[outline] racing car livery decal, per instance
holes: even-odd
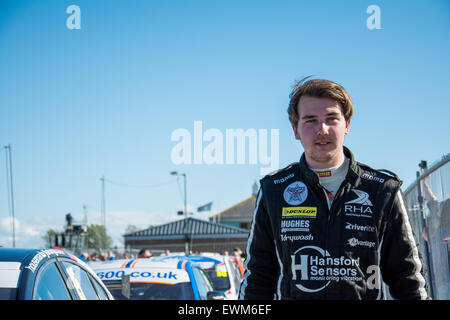
[[[180,273],[176,270],[170,270],[170,271],[162,269],[158,270],[154,268],[151,273],[146,269],[142,269],[136,268],[132,270],[127,268],[119,270],[108,270],[97,272],[97,276],[102,280],[120,280],[123,276],[128,275],[130,276],[130,282],[155,282],[169,284],[173,284],[190,281],[188,274],[184,270],[180,270]]]
[[[49,250],[44,250],[39,252],[35,255],[31,261],[25,268],[28,269],[33,272],[35,271],[39,264],[44,258],[48,258],[52,256],[65,255],[63,251],[52,249],[47,249]]]

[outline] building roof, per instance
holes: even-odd
[[[251,220],[253,216],[254,211],[256,202],[256,195],[253,195],[248,198],[223,211],[214,215],[209,218],[211,220],[215,218],[221,218],[219,219],[227,218],[231,219],[232,218],[247,218]]]
[[[124,235],[125,240],[149,240],[172,239],[185,239],[185,225],[186,227],[190,238],[194,239],[209,238],[213,237],[218,238],[233,238],[248,237],[249,231],[246,229],[234,227],[197,219],[191,217],[189,218],[180,220],[158,226],[151,227],[147,229],[138,231]]]

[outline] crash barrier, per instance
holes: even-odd
[[[450,263],[449,245],[450,229],[449,225],[450,215],[450,154],[448,154],[428,168],[426,161],[421,161],[419,165],[420,170],[416,173],[417,179],[403,192],[406,206],[411,224],[416,237],[419,243],[427,273],[427,278],[429,286],[429,294],[432,299],[437,300],[450,300],[450,271],[449,267]]]

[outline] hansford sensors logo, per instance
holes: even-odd
[[[360,261],[359,257],[355,259],[342,256],[340,257],[334,257],[330,256],[329,252],[317,246],[306,246],[299,249],[291,256],[292,262],[291,261],[292,278],[296,283],[296,287],[302,291],[310,293],[321,291],[329,285],[333,281],[337,282],[342,281],[363,281],[360,271]]]

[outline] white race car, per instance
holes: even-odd
[[[228,301],[229,300],[238,300],[238,295],[239,287],[242,280],[242,276],[238,264],[234,263],[234,257],[215,254],[203,254],[199,255],[191,255],[185,256],[185,255],[161,257],[157,257],[156,259],[161,259],[161,261],[173,259],[179,259],[183,258],[199,264],[204,269],[211,280],[214,290],[224,293]]]
[[[116,260],[101,262],[94,262],[89,265],[104,283],[116,300],[125,300],[127,299],[136,300],[207,300],[225,299],[223,293],[215,291],[205,271],[201,268],[199,264],[182,258],[163,261],[151,258],[135,259]]]

